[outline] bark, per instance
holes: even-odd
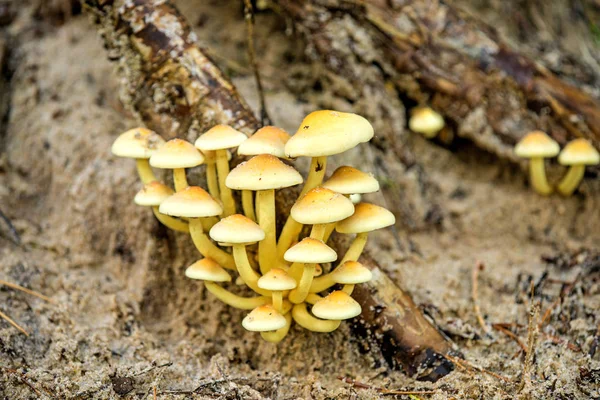
[[[585,137],[600,149],[600,104],[598,100],[559,78],[534,61],[507,46],[492,27],[474,19],[445,1],[413,0],[390,1],[382,0],[355,1],[351,0],[276,0],[276,10],[291,19],[295,28],[307,41],[309,55],[326,65],[328,69],[355,87],[373,86],[357,68],[356,64],[369,65],[379,70],[381,83],[392,82],[405,104],[428,103],[444,115],[450,126],[441,135],[442,142],[449,143],[454,135],[469,138],[479,147],[515,162],[519,162],[512,152],[515,143],[532,129],[544,129],[562,145],[575,137]],[[397,132],[389,131],[382,134],[398,136]]]
[[[112,0],[85,0],[85,5],[104,39],[110,59],[118,62],[124,89],[124,100],[146,125],[165,137],[186,136],[192,137],[218,123],[228,124],[249,133],[259,128],[259,122],[228,80],[194,42],[195,38],[184,18],[167,0],[148,0],[125,1]],[[365,310],[361,325],[373,328],[360,331],[373,343],[380,345],[392,367],[402,367],[410,374],[418,373],[420,378],[433,380],[450,371],[451,365],[437,354],[449,352],[451,346],[423,316],[406,292],[394,285],[373,261],[370,266],[376,271],[376,279],[357,292],[357,297]],[[285,197],[278,200],[281,209],[289,209],[292,191],[287,191]],[[371,313],[370,308],[385,311],[382,313]],[[431,368],[434,364],[443,366],[437,369]]]

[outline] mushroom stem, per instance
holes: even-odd
[[[206,151],[202,153],[204,153],[207,161],[206,170],[206,177],[208,189],[212,197],[216,199],[220,199],[220,194],[216,168],[216,163],[214,151]]]
[[[585,169],[585,165],[571,165],[567,173],[560,182],[557,186],[557,190],[561,195],[566,196],[570,196],[576,189],[583,178]]]
[[[322,320],[312,316],[307,310],[305,302],[294,306],[292,310],[292,316],[294,320],[301,326],[311,331],[318,332],[326,333],[331,332],[337,329],[340,325],[342,321],[336,320]]]
[[[283,259],[284,254],[290,247],[292,243],[296,240],[302,229],[303,225],[295,220],[289,215],[283,228],[280,234],[279,239],[277,243],[277,253],[278,259]],[[259,213],[259,219],[260,217],[260,211]]]
[[[271,296],[271,292],[267,290],[259,288],[257,283],[260,276],[251,266],[247,255],[246,248],[244,244],[233,244],[233,255],[237,269],[244,283],[254,291],[262,295]]]
[[[273,306],[278,312],[282,313],[283,311],[283,295],[282,291],[273,291],[272,294],[272,302]]]
[[[367,242],[368,232],[364,232],[362,233],[358,233],[355,238],[351,245],[344,256],[344,258],[340,261],[338,265],[341,265],[348,261],[358,261],[359,258]]]
[[[220,198],[223,203],[224,213],[224,217],[235,214],[236,212],[236,208],[231,189],[227,187],[225,183],[227,175],[229,174],[229,163],[227,159],[227,150],[222,149],[220,150],[216,150],[216,166],[218,175],[219,187],[221,197]]]
[[[529,167],[530,171],[530,181],[532,186],[537,193],[541,195],[548,195],[552,193],[553,189],[548,183],[545,172],[544,158],[539,157],[535,157],[530,159],[530,163]]]
[[[351,295],[354,289],[355,285],[353,284],[347,284],[343,286],[342,291],[348,294],[349,295]]]
[[[277,255],[275,251],[276,245],[276,223],[275,206],[274,189],[262,190],[257,192],[257,204],[259,221],[258,222],[261,228],[265,232],[265,236],[264,240],[260,241],[258,246],[259,254],[259,262],[261,273],[264,274],[268,272],[275,264]]]
[[[310,169],[304,186],[299,196],[300,198],[310,190],[318,186],[322,183],[325,173],[327,160],[327,156],[322,156],[318,157],[313,157],[311,161]]]
[[[327,224],[326,227],[324,235],[322,240],[323,240],[326,244],[329,239],[335,228],[336,224],[335,222],[333,223]]]
[[[21,332],[26,336],[29,337],[29,336],[28,332],[17,323],[13,320],[7,315],[0,311],[0,318],[5,320],[10,324]]]
[[[307,303],[312,305],[319,301],[323,299],[324,298],[314,293],[309,293],[306,298],[305,301]]]
[[[314,224],[312,228],[310,235],[310,237],[314,239],[323,240],[326,233],[327,227],[330,224]]]
[[[148,159],[136,159],[136,165],[138,174],[141,180],[144,185],[156,180],[157,180],[150,166]]]
[[[293,278],[297,281],[299,281],[302,275],[303,271],[303,264],[301,263],[293,263],[289,268],[287,272]]]
[[[211,258],[225,268],[236,271],[236,265],[232,256],[215,245],[204,232],[201,218],[189,218],[189,228],[190,234],[195,245],[198,250],[204,257]]]
[[[175,191],[177,192],[181,191],[185,189],[189,186],[187,181],[186,172],[184,168],[175,168],[173,171],[173,175]]]
[[[188,223],[183,221],[161,213],[159,212],[159,208],[159,206],[152,207],[153,212],[156,218],[164,225],[168,228],[175,231],[188,233],[189,231]]]
[[[270,298],[265,296],[260,296],[248,298],[239,296],[232,293],[215,283],[209,281],[205,281],[206,288],[217,298],[228,305],[240,309],[247,310],[251,310],[259,306],[270,303]]]
[[[283,316],[286,318],[286,325],[282,328],[275,331],[261,332],[261,337],[265,340],[272,343],[279,343],[286,336],[289,331],[291,325],[292,319],[292,314],[289,312]]]
[[[315,263],[305,263],[302,275],[298,284],[297,288],[292,290],[289,295],[289,299],[292,303],[297,304],[302,303],[305,299],[309,292],[313,279],[315,268]]]
[[[250,219],[256,222],[256,217],[254,209],[254,202],[253,198],[254,192],[249,190],[243,190],[242,193],[242,204],[244,212],[244,215]]]
[[[202,224],[204,232],[207,232],[220,220],[216,217],[204,217],[206,218],[202,218]]]
[[[336,284],[332,277],[330,272],[328,273],[316,278],[314,278],[311,284],[310,291],[312,293],[318,293],[323,291]]]

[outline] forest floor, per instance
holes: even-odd
[[[7,218],[0,221],[0,278],[40,291],[54,299],[50,304],[8,288],[0,288],[0,309],[21,324],[31,334],[28,338],[6,323],[0,321],[0,399],[226,398],[321,399],[342,398],[365,399],[384,397],[376,388],[432,392],[415,396],[421,399],[577,399],[600,398],[600,228],[600,181],[587,178],[579,192],[570,198],[537,196],[527,184],[527,175],[520,168],[465,143],[446,149],[411,133],[408,144],[417,162],[427,174],[438,202],[435,215],[410,215],[421,194],[416,193],[414,170],[404,168],[390,153],[370,145],[332,159],[327,172],[347,163],[375,173],[381,179],[384,195],[366,196],[367,200],[391,207],[398,217],[397,229],[375,233],[367,247],[396,283],[409,291],[418,305],[461,350],[467,362],[436,383],[419,382],[385,366],[377,355],[362,353],[347,324],[332,334],[316,334],[294,327],[283,342],[273,346],[240,326],[244,313],[225,306],[206,293],[202,284],[186,279],[182,271],[197,258],[189,238],[162,229],[149,211],[135,206],[131,200],[138,189],[134,164],[111,156],[110,145],[119,133],[138,124],[119,100],[120,84],[98,36],[86,16],[76,15],[64,23],[52,23],[35,15],[35,6],[25,1],[5,30],[2,40],[5,85],[1,98],[9,104],[7,119],[0,124],[0,210]],[[303,78],[320,70],[304,58],[302,44],[286,27],[286,20],[272,12],[257,15],[257,43],[269,112],[276,124],[293,133],[306,113],[318,108],[335,107],[339,100],[318,84],[305,85]],[[196,0],[176,2],[210,53],[256,111],[257,93],[246,59],[244,22],[240,3]],[[473,299],[473,282],[486,331],[478,321]],[[407,212],[393,195],[399,190],[412,206]],[[368,388],[340,381],[342,376],[364,383]]]

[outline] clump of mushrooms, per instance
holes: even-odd
[[[293,137],[275,126],[263,127],[250,137],[229,126],[217,125],[199,137],[194,145],[181,139],[174,139],[166,142],[155,133],[143,128],[128,130],[116,140],[112,150],[115,155],[136,159],[143,187],[134,198],[135,204],[151,207],[158,221],[170,229],[189,234],[201,257],[184,271],[188,278],[203,281],[207,291],[231,307],[252,311],[241,322],[246,330],[259,332],[266,341],[278,343],[288,334],[292,321],[313,332],[331,332],[338,328],[343,320],[355,317],[361,313],[361,307],[351,296],[355,285],[370,281],[372,276],[369,268],[358,261],[366,243],[368,232],[395,224],[394,215],[384,208],[356,200],[356,196],[379,191],[379,184],[373,176],[349,166],[340,167],[324,182],[327,157],[346,151],[373,138],[373,128],[365,118],[354,114],[323,110],[308,114]],[[312,162],[303,189],[288,215],[276,216],[275,191],[303,183],[302,175],[288,164],[294,157],[312,157]],[[350,246],[339,254],[327,244],[334,229],[340,234],[356,235]],[[207,189],[188,183],[185,169],[206,165]],[[173,171],[174,188],[159,181],[149,166]],[[226,156],[238,146],[238,155],[252,157],[231,170]],[[243,284],[255,295],[237,295],[240,289],[230,291],[231,281]],[[237,213],[234,191],[240,191],[243,215]],[[304,225],[311,225],[311,230],[307,237],[300,236]],[[277,220],[286,222],[277,238]],[[327,274],[322,271],[337,260],[337,264]]]

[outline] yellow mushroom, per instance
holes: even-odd
[[[361,314],[361,306],[349,295],[343,291],[335,291],[314,304],[311,311],[318,318],[329,320],[343,320],[353,318]]]
[[[275,331],[285,327],[287,323],[286,318],[274,309],[272,305],[268,304],[267,305],[263,305],[256,308],[242,320],[242,325],[246,330],[258,332]]]
[[[152,154],[165,143],[164,139],[156,133],[150,130],[143,128],[135,128],[122,133],[115,141],[112,146],[112,153],[117,156],[136,159],[137,171],[143,184],[150,183],[156,179],[148,161]]]
[[[215,151],[220,194],[224,209],[224,216],[232,215],[236,213],[236,207],[231,190],[226,186],[225,182],[229,172],[229,163],[227,159],[228,149],[237,147],[248,138],[244,133],[240,132],[229,126],[223,125],[217,125],[212,128],[200,136],[195,142],[195,146],[202,151]]]
[[[411,116],[409,120],[409,129],[414,132],[422,134],[425,138],[431,139],[437,136],[438,132],[442,130],[445,125],[443,117],[438,113],[429,107],[417,107],[411,110]]]
[[[558,162],[562,165],[570,167],[567,173],[557,186],[557,191],[564,196],[570,196],[575,190],[583,178],[586,165],[598,165],[600,162],[600,155],[596,149],[592,146],[590,142],[585,139],[580,138],[569,142],[561,152],[558,158]]]
[[[259,263],[261,272],[265,275],[276,263],[276,229],[275,198],[274,194],[275,190],[292,186],[302,183],[302,177],[294,168],[285,164],[275,156],[265,154],[256,156],[234,168],[228,176],[226,182],[227,186],[232,189],[257,191],[257,205],[258,223],[265,233],[265,239],[259,242]]]
[[[188,224],[184,221],[166,215],[159,212],[159,207],[162,202],[174,194],[173,190],[167,186],[157,181],[154,181],[147,184],[138,192],[134,198],[134,202],[138,205],[143,206],[148,206],[152,207],[153,212],[157,219],[164,225],[173,230],[183,232],[189,232]]]
[[[336,330],[340,326],[341,322],[340,320],[335,321],[333,320],[323,320],[316,318],[309,313],[306,307],[306,303],[295,304],[292,310],[292,316],[295,322],[299,325],[308,330],[315,332],[327,333]]]
[[[367,142],[372,138],[374,133],[373,128],[367,120],[359,115],[328,110],[321,110],[309,114],[302,122],[295,135],[290,138],[285,147],[285,152],[288,157],[294,158],[302,156],[312,157],[310,169],[308,176],[302,191],[300,197],[312,189],[320,185],[323,179],[326,168],[327,156],[338,154],[346,151],[363,142]],[[280,258],[294,241],[298,238],[302,225],[289,216],[282,230],[277,246],[278,257]]]
[[[204,163],[204,156],[190,143],[181,139],[172,139],[166,143],[150,157],[150,165],[156,168],[167,169],[173,169],[173,175],[175,191],[178,192],[188,187],[185,169],[195,167]]]
[[[297,288],[297,282],[284,270],[277,268],[272,268],[263,276],[259,278],[257,283],[259,288],[266,290],[271,291],[273,300],[272,304],[278,312],[282,313],[283,309],[283,292]]]
[[[310,291],[317,293],[327,289],[335,284],[343,284],[344,286],[343,291],[350,295],[354,289],[354,285],[367,282],[372,279],[372,272],[360,263],[355,261],[346,261],[330,273],[314,279],[311,286]]]
[[[527,134],[515,147],[515,154],[520,157],[530,159],[529,163],[530,179],[531,185],[538,194],[545,195],[551,194],[553,190],[547,180],[545,170],[544,158],[554,157],[559,153],[560,149],[559,144],[542,131],[534,131]]]

